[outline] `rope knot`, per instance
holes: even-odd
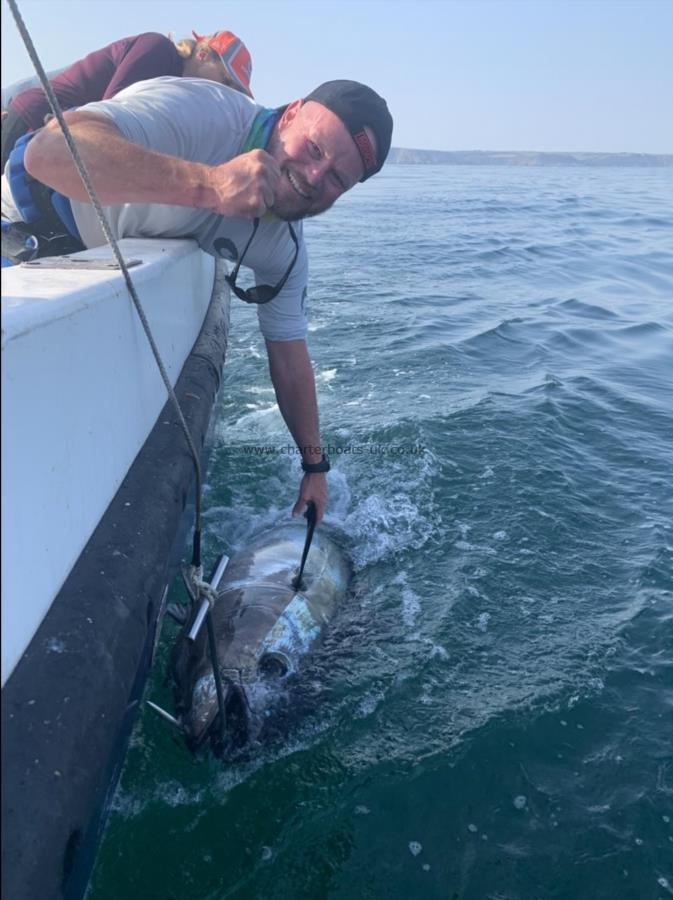
[[[203,577],[203,568],[201,565],[197,566],[190,565],[189,570],[189,577],[197,603],[202,596],[208,601],[211,611],[218,598],[217,592],[212,587]]]

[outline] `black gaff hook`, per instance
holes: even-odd
[[[307,533],[298,575],[292,580],[292,586],[295,592],[305,588],[302,582],[302,577],[306,561],[313,537],[316,525],[317,512],[314,500],[307,503],[307,509],[304,515],[307,520]]]

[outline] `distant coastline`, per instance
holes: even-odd
[[[566,152],[507,151],[440,151],[391,147],[388,158],[389,162],[400,164],[439,165],[500,165],[533,166],[649,167],[673,167],[673,154]]]

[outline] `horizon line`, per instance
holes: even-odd
[[[501,149],[495,150],[471,149],[456,149],[450,150],[430,148],[413,147],[391,146],[390,150],[417,152],[446,153],[476,153],[531,154],[550,154],[569,155],[576,154],[602,156],[610,155],[650,156],[664,157],[673,160],[673,152],[643,151],[630,151],[622,150],[618,151],[582,150],[515,150]]]

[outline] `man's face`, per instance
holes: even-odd
[[[273,132],[267,151],[275,158],[281,169],[281,178],[271,211],[282,219],[293,220],[316,215],[328,209],[338,197],[356,184],[364,174],[363,164],[355,143],[341,120],[327,108],[316,102],[295,101],[286,109]]]

